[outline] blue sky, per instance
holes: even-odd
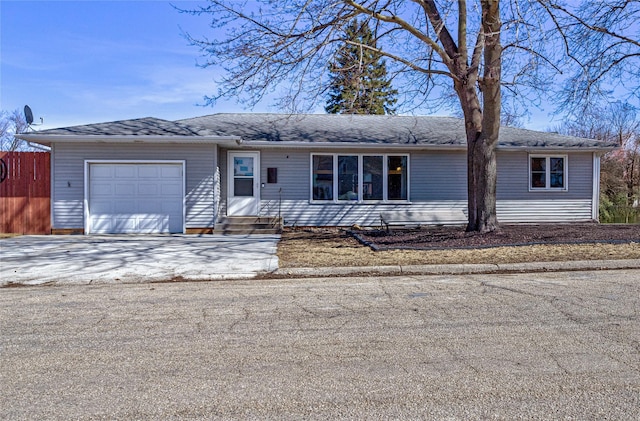
[[[36,122],[43,116],[46,128],[151,116],[166,119],[178,119],[217,112],[244,111],[234,101],[219,103],[214,107],[202,107],[203,96],[216,92],[212,70],[197,68],[199,52],[182,37],[180,28],[198,35],[210,33],[208,19],[178,13],[171,4],[186,8],[193,7],[204,2],[184,1],[2,1],[0,5],[1,80],[0,109],[10,111],[29,105],[32,109]],[[273,111],[265,106],[260,111]]]
[[[171,120],[221,112],[278,112],[266,102],[248,110],[231,100],[217,103],[215,107],[203,107],[203,96],[217,92],[213,70],[196,67],[200,54],[197,48],[190,46],[181,34],[181,29],[196,36],[212,34],[208,18],[178,13],[171,4],[187,9],[202,5],[205,1],[89,1],[26,1],[0,0],[0,109],[6,111],[21,110],[27,104],[32,108],[35,120],[44,119],[43,129],[151,116]],[[551,124],[543,111],[535,113],[525,127],[542,130]]]

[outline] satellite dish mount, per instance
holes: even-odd
[[[30,128],[33,126],[42,125],[43,123],[43,119],[44,118],[40,117],[40,122],[39,124],[35,124],[33,123],[34,119],[33,114],[31,108],[27,105],[25,105],[24,110],[25,119],[28,126]]]

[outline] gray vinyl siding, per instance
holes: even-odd
[[[562,153],[536,152],[535,155],[566,155],[568,160],[568,168],[567,173],[568,191],[529,191],[529,154],[525,152],[502,152],[497,154],[498,175],[497,186],[497,200],[577,200],[592,199],[593,179],[593,154],[589,152],[579,153]]]
[[[261,160],[262,164],[261,173],[261,179],[265,186],[261,191],[261,198],[264,200],[278,200],[281,194],[282,200],[295,200],[301,198],[309,199],[310,193],[310,152],[299,150],[286,151],[266,150],[261,152]],[[267,168],[277,168],[278,174],[277,183],[273,184],[267,183]]]
[[[431,211],[441,211],[445,210],[460,211],[466,216],[448,224],[466,225],[467,201],[447,201],[413,202],[409,205],[387,204],[368,205],[364,204],[311,204],[305,200],[294,201],[290,200],[283,200],[280,205],[281,214],[287,226],[350,226],[356,224],[363,226],[380,226],[380,213],[395,210],[407,210],[423,212],[427,215]],[[549,223],[582,222],[591,221],[591,200],[580,200],[502,201],[498,200],[497,205],[497,216],[500,223]],[[278,216],[278,204],[272,201],[270,216]],[[262,208],[266,210],[268,206],[263,202]]]
[[[431,152],[410,153],[410,198],[412,202],[423,201],[467,201],[467,184],[466,153],[453,151],[444,152],[438,151]]]
[[[332,153],[337,151],[295,149],[286,151],[281,149],[267,149],[261,151],[261,181],[265,187],[261,189],[261,215],[281,215],[288,226],[350,226],[354,224],[365,226],[380,226],[380,212],[393,210],[430,211],[454,210],[467,216],[466,151],[422,151],[409,153],[410,193],[410,203],[347,203],[310,203],[310,156],[314,153]],[[592,212],[593,159],[591,153],[568,153],[568,192],[529,192],[528,153],[498,151],[497,217],[501,223],[540,222],[571,222],[591,220]],[[221,150],[220,159],[223,195],[222,200],[226,197],[226,150]],[[267,184],[267,168],[278,168],[278,183]],[[381,151],[353,150],[339,150],[339,154],[381,154]],[[389,150],[385,153],[407,154],[406,152]],[[466,218],[451,223],[466,224]],[[223,208],[222,215],[227,211]]]
[[[592,220],[592,199],[571,200],[553,199],[547,199],[545,200],[498,200],[496,206],[496,211],[499,222],[504,223],[549,223],[554,222],[558,223],[571,222],[586,222]]]
[[[355,224],[363,226],[380,226],[380,212],[400,210],[422,211],[426,212],[436,210],[460,210],[466,213],[467,201],[413,202],[409,204],[358,204],[354,203],[340,204],[311,204],[307,201],[301,201],[283,200],[281,204],[282,215],[285,225],[290,226],[351,226]],[[462,218],[458,221],[451,221],[450,224],[466,224],[466,219]]]
[[[84,228],[84,160],[160,161],[165,160],[184,160],[186,169],[185,214],[186,228],[212,227],[215,220],[213,192],[216,156],[216,145],[175,144],[64,144],[53,145],[53,151],[52,226],[57,229]]]

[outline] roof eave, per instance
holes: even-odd
[[[241,147],[256,148],[255,147],[280,149],[284,148],[305,149],[393,149],[427,149],[450,150],[466,150],[466,145],[436,144],[407,144],[385,143],[353,142],[307,142],[285,141],[256,141],[244,140],[240,145]]]
[[[434,144],[414,143],[410,144],[382,143],[354,142],[307,142],[285,141],[249,141],[245,140],[239,144],[242,147],[250,147],[272,148],[279,149],[284,148],[307,149],[358,149],[362,148],[373,149],[389,149],[452,150],[467,150],[466,144]],[[501,151],[550,152],[572,151],[589,152],[607,152],[617,148],[610,146],[534,146],[525,145],[521,146],[507,145],[498,145],[496,149]]]
[[[196,136],[174,135],[75,135],[58,135],[31,133],[24,133],[14,136],[19,139],[47,146],[51,146],[54,143],[143,143],[166,144],[182,144],[186,143],[207,144],[236,145],[242,143],[242,138],[238,136]]]
[[[616,149],[616,146],[560,146],[556,145],[552,146],[547,145],[545,146],[518,146],[509,145],[505,146],[498,146],[497,149],[502,151],[513,152],[523,151],[528,152],[558,153],[570,151],[579,152],[598,152],[605,153]]]

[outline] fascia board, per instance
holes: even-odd
[[[511,146],[498,146],[497,150],[508,152],[542,153],[546,154],[551,153],[583,152],[598,152],[605,153],[613,150],[618,147],[606,146],[601,147],[591,146],[587,147],[581,146],[574,146],[560,147],[556,146],[550,147]]]
[[[351,142],[347,143],[329,142],[300,142],[278,141],[245,141],[239,146],[250,148],[270,148],[279,149],[284,148],[307,149],[380,149],[437,150],[467,150],[466,144],[405,144],[383,143]],[[615,149],[615,147],[588,147],[578,146],[560,147],[556,146],[552,147],[509,146],[497,146],[496,149],[500,151],[514,151],[537,152],[542,151],[551,153],[573,151],[578,152],[606,152]]]
[[[242,143],[242,138],[238,136],[169,136],[147,135],[48,135],[33,133],[15,134],[16,138],[48,146],[54,143],[144,143],[167,144],[182,144],[186,143],[209,144],[237,145]]]
[[[357,142],[347,142],[343,143],[333,142],[299,142],[277,141],[245,141],[239,146],[248,148],[299,149],[380,149],[421,150],[425,149],[446,150],[466,150],[466,145],[436,145],[414,144],[375,143]]]

